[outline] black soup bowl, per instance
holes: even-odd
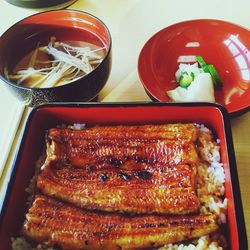
[[[70,5],[77,0],[52,0],[54,1],[48,0],[5,0],[11,4],[21,7],[28,8],[46,8],[53,7],[60,8],[64,8]]]
[[[111,70],[111,36],[109,31],[105,24],[98,18],[90,14],[84,12],[72,10],[55,10],[40,13],[30,16],[20,21],[7,30],[0,38],[0,83],[6,85],[21,101],[30,106],[35,106],[43,103],[56,102],[66,102],[89,101],[96,97],[107,81]],[[102,51],[101,59],[87,74],[76,77],[74,74],[70,81],[65,84],[48,86],[42,86],[36,87],[22,84],[9,76],[17,69],[22,70],[22,64],[25,59],[32,61],[34,66],[34,51],[42,45],[52,43],[60,40],[65,43],[68,41],[75,43],[74,47],[85,45],[92,51]],[[70,53],[70,48],[66,48],[69,49],[64,53]],[[44,63],[38,58],[40,64]],[[57,57],[50,60],[57,60]]]

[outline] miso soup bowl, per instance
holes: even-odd
[[[0,83],[8,87],[21,101],[30,106],[35,106],[44,103],[57,102],[90,101],[96,97],[105,84],[109,76],[111,67],[111,36],[109,31],[105,24],[98,18],[90,14],[84,12],[72,10],[55,10],[40,13],[30,16],[20,21],[8,29],[0,38]],[[76,40],[83,42],[92,42],[96,45],[105,47],[106,51],[102,62],[92,71],[88,74],[80,78],[74,80],[67,84],[59,86],[47,88],[30,88],[19,85],[9,80],[6,72],[26,54],[27,54],[36,48],[38,40],[37,38],[51,29],[55,29],[59,32],[56,35],[57,40],[67,41]],[[72,32],[74,32],[74,38],[72,38]],[[65,29],[70,32],[64,32]]]

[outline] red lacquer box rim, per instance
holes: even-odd
[[[96,109],[113,109],[117,108],[132,109],[145,109],[145,113],[147,109],[167,109],[175,109],[181,112],[186,109],[214,109],[220,113],[222,126],[223,126],[226,145],[227,156],[229,168],[232,193],[233,200],[234,214],[235,221],[234,224],[236,234],[232,237],[237,240],[238,249],[245,250],[243,249],[248,249],[246,230],[245,226],[243,209],[240,191],[234,150],[231,129],[228,113],[225,108],[220,105],[212,103],[143,103],[139,103],[68,103],[58,103],[42,105],[35,108],[31,111],[27,120],[17,154],[13,166],[11,166],[12,170],[10,178],[8,181],[7,191],[2,204],[0,204],[0,237],[1,239],[1,234],[4,230],[2,227],[7,210],[8,203],[10,199],[11,190],[15,184],[15,178],[24,148],[24,143],[32,123],[34,117],[40,110],[52,110],[64,108],[69,109],[87,109],[91,108]],[[192,118],[189,121],[195,121],[195,111]],[[230,239],[233,235],[229,235]],[[188,120],[184,119],[187,123]],[[133,123],[133,120],[129,121]]]

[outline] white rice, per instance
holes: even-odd
[[[60,128],[67,128],[77,130],[82,130],[86,128],[86,124],[84,123],[75,123],[72,125],[70,125],[62,124],[55,127]]]
[[[21,237],[16,237],[18,238],[11,238],[12,244],[12,246],[11,244],[13,250],[31,250],[32,248],[31,246],[25,238]]]
[[[197,147],[202,161],[198,168],[197,189],[197,193],[200,200],[202,204],[200,208],[200,213],[206,214],[211,212],[217,216],[217,220],[219,224],[226,224],[227,220],[227,198],[220,198],[225,196],[225,189],[224,185],[225,181],[225,174],[224,170],[223,165],[220,161],[220,146],[219,148],[220,140],[218,139],[215,141],[201,141],[201,146]],[[211,237],[210,235],[206,235],[199,238],[198,241],[188,244],[168,244],[163,247],[159,248],[159,250],[206,250],[204,249],[213,250],[221,250],[227,247],[227,243],[224,235],[219,234],[215,234]],[[199,129],[200,136],[211,136],[211,131],[206,127],[202,124],[195,124]]]
[[[200,213],[206,214],[207,213],[212,213],[216,215],[219,224],[227,224],[227,198],[220,198],[225,196],[225,190],[224,186],[225,180],[225,175],[223,165],[220,161],[220,140],[213,141],[200,140],[201,146],[198,147],[198,151],[201,159],[202,160],[197,171],[198,176],[197,181],[197,194],[201,202]],[[168,244],[158,249],[159,250],[224,250],[227,246],[227,242],[223,234],[214,233],[216,234],[206,235],[189,243],[181,244],[183,243],[172,244]],[[12,238],[12,250],[56,250],[58,249],[50,247],[45,244],[40,244],[33,248],[31,246],[24,237]],[[29,187],[25,190],[30,194],[27,203],[31,206],[33,200],[36,181],[41,168],[41,166],[44,161],[44,155],[36,164],[36,171],[35,175],[31,180]],[[211,136],[211,131],[202,124],[195,124],[199,129],[200,136]],[[85,128],[87,124],[81,124],[77,123],[70,126],[62,125],[61,128],[69,127],[68,128],[80,130]]]
[[[44,153],[35,163],[35,173],[33,177],[32,177],[28,186],[25,190],[29,195],[27,199],[26,203],[28,207],[31,207],[32,204],[34,199],[35,191],[35,190],[37,179],[41,171],[41,170],[46,158],[46,156]]]
[[[17,237],[19,238],[13,238],[11,239],[12,243],[12,249],[15,250],[58,250],[58,249],[51,247],[45,244],[39,244],[35,247],[33,248],[30,244],[26,239],[22,237]]]
[[[192,243],[187,245],[181,244],[169,244],[159,249],[160,250],[222,250],[223,248],[219,246],[217,242],[211,240],[209,236],[203,236],[199,238],[197,243],[196,244],[192,244]]]
[[[69,126],[67,127],[73,129],[77,130],[81,130],[86,128],[86,124],[76,123],[74,123],[73,126]]]

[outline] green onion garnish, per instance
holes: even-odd
[[[214,86],[218,88],[222,86],[222,82],[221,81],[218,73],[215,67],[213,66],[215,65],[210,64],[206,64],[206,63],[202,57],[203,56],[197,55],[196,58],[198,62],[202,68],[203,71],[207,73],[210,73],[211,76],[214,84]]]

